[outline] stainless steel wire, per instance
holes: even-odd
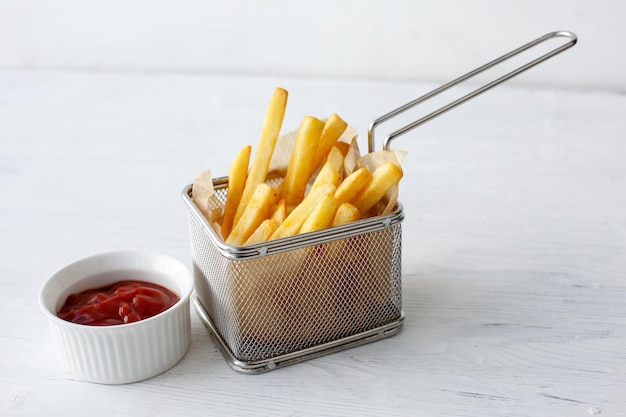
[[[529,62],[486,84],[415,121],[389,134],[384,140],[383,149],[388,150],[392,141],[398,137],[438,117],[452,109],[535,66],[575,45],[578,37],[573,33],[568,31],[555,31],[542,36],[455,79],[430,92],[395,109],[372,121],[368,130],[368,142],[369,152],[373,152],[375,148],[375,130],[379,125],[420,104],[469,79],[549,40],[562,37],[569,39],[569,41]]]

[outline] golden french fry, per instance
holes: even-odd
[[[253,159],[251,159],[252,149],[249,145],[240,151],[229,169],[228,192],[223,210],[219,210],[220,218],[213,220],[221,223],[216,226],[226,243],[233,245],[251,244],[350,222],[376,214],[373,209],[386,193],[393,202],[396,198],[390,192],[403,175],[399,165],[384,162],[372,173],[364,161],[361,169],[357,169],[357,158],[361,157],[353,138],[351,143],[343,139],[348,128],[348,124],[335,113],[325,121],[305,115],[295,136],[295,143],[289,141],[287,147],[293,144],[283,180],[279,184],[280,178],[268,178],[268,170],[274,154],[285,114],[288,92],[281,88],[276,88],[268,105],[259,142]]]
[[[265,117],[260,140],[254,156],[238,208],[235,215],[233,225],[237,224],[259,184],[265,181],[268,169],[276,144],[277,139],[281,129],[286,107],[288,95],[287,91],[281,88],[276,88],[269,104]]]
[[[226,241],[227,244],[234,245],[243,245],[249,237],[264,220],[268,218],[271,213],[276,200],[276,192],[272,187],[264,183],[260,183],[257,187],[241,217],[233,229]]]
[[[269,218],[264,220],[250,236],[245,242],[244,245],[250,245],[267,241],[278,227],[278,223],[273,219]]]
[[[324,195],[315,206],[300,228],[299,234],[324,229],[329,227],[335,215],[338,205],[333,192],[329,192]]]
[[[332,146],[336,144],[337,141],[346,129],[348,124],[336,114],[333,114],[326,120],[325,125],[315,152],[311,166],[311,170],[309,176],[317,170],[330,150]]]
[[[385,162],[376,168],[372,174],[372,179],[368,184],[357,196],[354,202],[354,204],[359,210],[363,216],[383,197],[388,190],[399,182],[403,175],[402,169],[397,165],[392,162]]]
[[[309,192],[302,202],[293,209],[272,235],[270,239],[276,239],[296,235],[300,230],[303,223],[313,210],[317,204],[326,194],[335,192],[335,187],[329,184],[327,184]]]
[[[341,182],[341,175],[343,168],[343,161],[344,155],[339,147],[333,146],[330,150],[326,161],[317,175],[311,189],[314,189],[324,184],[331,184],[337,187]]]
[[[332,165],[326,164],[322,168],[319,173],[316,177],[311,189],[312,190],[326,184],[330,184],[338,187],[341,183],[341,176],[340,172],[335,169]]]
[[[343,168],[344,159],[345,155],[343,148],[336,143],[329,151],[324,165],[329,165],[333,167],[337,171],[341,172]]]
[[[232,229],[234,218],[239,205],[247,177],[248,167],[252,148],[248,145],[241,150],[232,164],[229,171],[228,186],[228,192],[225,205],[223,218],[221,227],[223,239],[226,240]]]
[[[315,152],[321,135],[324,128],[324,122],[311,116],[305,116],[300,125],[285,177],[284,182],[283,196],[286,201],[288,211],[300,203],[304,196],[308,180],[311,173],[312,156]]]
[[[340,203],[348,202],[352,202],[357,196],[372,180],[372,175],[367,168],[363,167],[355,171],[351,174],[347,176],[337,188],[335,196]]]
[[[331,223],[331,226],[336,226],[359,220],[360,220],[361,214],[359,210],[353,205],[345,202],[340,204]]]
[[[330,226],[332,227],[337,226],[359,220],[361,219],[361,214],[355,206],[349,203],[340,203]],[[335,265],[339,267],[344,262],[350,262],[349,257],[343,257],[342,259],[338,259],[347,243],[349,241],[345,239],[341,239],[329,243],[328,246],[329,250],[328,251],[329,260]]]
[[[286,216],[286,203],[284,199],[281,199],[277,205],[276,206],[271,216],[271,219],[275,221],[278,225],[282,223],[285,220]],[[277,189],[277,193],[279,193],[278,191]]]

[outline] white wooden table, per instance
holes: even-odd
[[[324,117],[335,111],[360,130],[363,150],[367,126],[373,118],[436,87],[428,84],[178,75],[0,71],[0,294],[0,416],[169,416],[173,415],[354,416],[626,416],[626,96],[607,92],[555,90],[502,86],[398,140],[394,146],[409,151],[400,195],[407,215],[403,225],[403,299],[406,318],[402,333],[388,339],[260,375],[248,376],[231,370],[197,316],[192,314],[192,346],[181,362],[166,373],[141,383],[105,386],[77,381],[65,370],[52,344],[47,324],[37,305],[38,290],[49,274],[80,257],[117,249],[148,249],[165,253],[191,263],[186,212],[179,194],[200,169],[211,168],[216,175],[225,175],[236,152],[245,144],[256,145],[267,101],[274,87],[281,85],[291,92],[285,126],[295,129],[304,113]]]

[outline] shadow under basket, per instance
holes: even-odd
[[[403,321],[401,283],[401,223],[404,217],[402,206],[399,202],[391,214],[367,219],[323,230],[242,247],[226,245],[190,198],[192,185],[187,185],[182,193],[188,212],[195,287],[193,302],[199,316],[214,336],[226,360],[233,369],[245,373],[261,373],[316,357],[379,340],[396,334],[400,331]],[[219,200],[224,205],[227,193],[227,177],[212,179]]]

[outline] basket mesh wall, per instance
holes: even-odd
[[[223,256],[213,242],[194,213],[190,211],[189,220],[196,293],[212,322],[234,357],[243,362],[252,362],[266,360],[285,354],[295,352],[366,331],[397,320],[401,315],[401,227],[399,223],[373,232],[357,233],[349,237],[252,258],[235,260]]]

